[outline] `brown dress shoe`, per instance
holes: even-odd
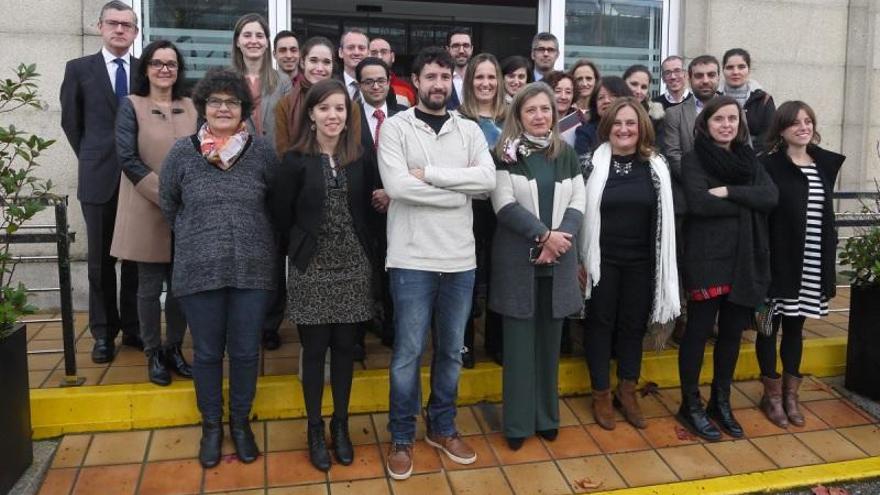
[[[444,437],[430,433],[425,436],[426,443],[442,451],[448,458],[457,463],[466,465],[474,463],[478,457],[476,453],[456,432],[452,435]]]
[[[799,427],[805,425],[805,418],[799,409],[798,398],[798,391],[803,378],[787,374],[783,374],[783,403],[784,409],[790,423]]]
[[[592,405],[592,411],[596,422],[603,428],[607,430],[614,430],[616,425],[612,403],[611,390],[607,389],[605,390],[593,390],[592,394],[593,398]]]
[[[615,397],[620,406],[625,417],[628,422],[637,428],[642,429],[646,428],[646,422],[639,405],[636,396],[636,382],[631,380],[620,380],[616,390]]]
[[[386,463],[386,468],[389,475],[392,479],[399,480],[405,480],[409,478],[412,473],[413,467],[413,444],[392,443],[390,447]]]
[[[782,392],[782,378],[773,378],[761,375],[760,379],[764,387],[764,392],[760,402],[760,408],[771,422],[777,426],[783,428],[788,428],[788,419],[783,409]]]

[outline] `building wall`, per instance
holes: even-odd
[[[841,176],[841,188],[846,190],[867,189],[873,186],[873,178],[880,177],[880,159],[877,155],[877,144],[880,137],[880,39],[876,32],[880,23],[880,0],[681,0],[680,46],[686,59],[708,52],[720,57],[726,49],[737,46],[748,49],[753,55],[753,77],[769,90],[778,103],[795,98],[805,100],[816,109],[825,145],[849,156]],[[79,205],[76,200],[76,160],[61,130],[58,95],[66,60],[98,51],[100,42],[95,26],[103,0],[0,0],[4,14],[0,20],[0,77],[10,77],[8,70],[21,62],[36,63],[41,75],[40,91],[48,106],[43,110],[24,110],[17,112],[13,122],[19,128],[58,140],[41,159],[41,174],[55,182],[55,193],[70,196],[69,220],[78,238],[72,247],[73,265],[74,303],[78,309],[86,309],[85,230]],[[32,287],[57,286],[55,266],[28,264],[16,272]],[[45,307],[58,307],[55,294],[35,297],[36,304]],[[28,246],[23,252],[30,254],[52,254],[52,246]]]

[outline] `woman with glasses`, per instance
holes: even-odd
[[[148,379],[153,383],[164,386],[171,383],[170,370],[185,378],[192,378],[192,371],[181,350],[186,324],[176,298],[172,296],[172,244],[171,231],[159,207],[159,176],[164,158],[176,140],[193,133],[196,128],[196,111],[191,99],[183,96],[184,72],[183,58],[173,43],[164,40],[151,43],[143,50],[132,94],[122,101],[116,118],[116,139],[117,153],[124,172],[121,179],[111,255],[117,258],[136,262],[138,267],[138,312],[140,331],[147,360]],[[160,298],[164,282],[169,286],[165,307],[166,334],[163,346],[161,326],[162,312]]]
[[[276,258],[278,249],[269,210],[269,193],[278,159],[270,143],[261,136],[252,134],[246,122],[254,106],[247,82],[238,73],[228,69],[210,69],[193,91],[194,105],[205,122],[195,134],[177,141],[165,159],[160,178],[160,206],[174,233],[174,266],[172,276],[175,294],[179,299],[191,331],[194,349],[193,374],[198,408],[202,416],[202,436],[198,460],[206,469],[219,464],[223,436],[221,425],[223,415],[222,392],[224,352],[229,356],[229,406],[230,432],[237,456],[244,463],[254,462],[259,454],[249,422],[257,381],[260,344],[263,322],[276,285]]]
[[[348,430],[348,408],[352,382],[355,344],[358,340],[358,326],[372,318],[372,278],[370,258],[374,244],[372,230],[375,220],[370,198],[377,180],[373,153],[363,151],[360,141],[360,117],[352,111],[352,103],[343,84],[335,80],[324,80],[313,85],[305,97],[299,127],[304,131],[284,157],[278,188],[284,193],[275,197],[273,207],[281,231],[286,238],[290,262],[288,284],[288,315],[297,327],[302,345],[302,371],[300,376],[308,419],[307,433],[310,461],[318,470],[327,471],[331,468],[321,408],[324,386],[325,354],[330,349],[330,374],[333,405],[330,432],[333,449],[337,461],[345,466],[352,463],[354,454]]]

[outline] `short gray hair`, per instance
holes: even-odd
[[[133,19],[135,24],[138,24],[138,17],[136,13],[133,8],[129,5],[120,0],[111,0],[103,5],[101,9],[99,17],[99,21],[103,21],[106,10],[129,11],[132,13]]]
[[[543,41],[552,41],[558,51],[559,45],[558,40],[556,36],[549,32],[538,32],[533,38],[531,48],[533,50],[538,47],[538,42]]]

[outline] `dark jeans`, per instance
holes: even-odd
[[[643,338],[646,330],[653,299],[654,265],[650,262],[620,264],[602,261],[600,282],[592,289],[591,298],[587,301],[584,334],[584,348],[593,391],[610,389],[610,363],[613,351],[618,363],[617,378],[637,381],[640,375]]]
[[[222,417],[222,387],[224,350],[229,354],[229,386],[230,418],[244,418],[249,416],[256,389],[262,325],[266,309],[273,295],[273,291],[256,289],[241,289],[226,287],[183,296],[179,298],[191,332],[194,346],[193,373],[198,406],[204,421],[220,421]]]
[[[359,323],[340,324],[297,325],[302,346],[302,374],[301,379],[309,424],[316,425],[321,422],[321,408],[324,386],[324,369],[326,352],[329,347],[331,354],[331,386],[334,408],[333,417],[340,419],[347,419],[353,372],[353,350],[358,338]]]
[[[162,311],[160,299],[164,283],[168,285],[165,308],[166,330],[166,346],[179,346],[182,342],[186,328],[186,323],[178,301],[172,294],[171,276],[172,270],[172,263],[151,263],[137,262],[138,274],[138,312],[140,324],[140,334],[144,344],[145,351],[152,351],[162,346],[161,331],[161,317]]]
[[[683,395],[693,395],[698,394],[699,377],[702,366],[706,342],[711,335],[717,318],[718,334],[713,353],[714,371],[712,385],[713,389],[729,390],[731,386],[740,348],[742,332],[750,326],[754,309],[728,302],[727,295],[703,301],[688,301],[688,314],[686,330],[680,344],[678,364]]]
[[[89,290],[89,328],[94,339],[103,338],[114,339],[121,329],[126,335],[138,336],[137,269],[135,262],[122,260],[119,293],[117,291],[116,258],[111,256],[110,251],[114,230],[118,198],[115,194],[109,202],[100,204],[81,203],[82,211],[86,226],[87,246],[87,259]]]
[[[773,335],[765,336],[759,333],[756,342],[756,353],[762,376],[774,378],[779,378],[776,368],[776,349],[777,335],[781,325],[782,329],[782,336],[779,353],[783,364],[783,371],[787,374],[800,377],[800,366],[803,349],[803,328],[806,317],[800,316],[795,317],[778,315],[773,318]]]

